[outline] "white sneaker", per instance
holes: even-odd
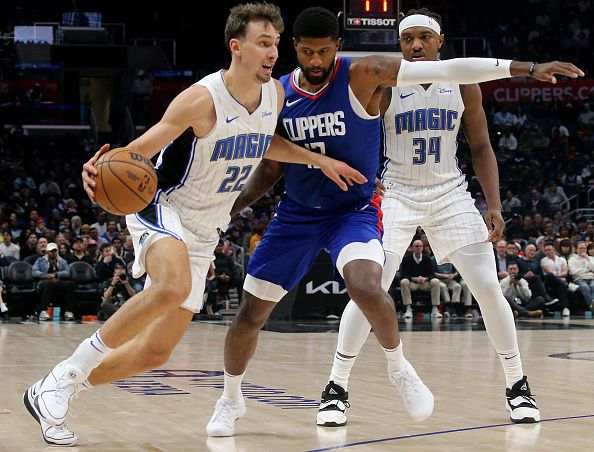
[[[50,445],[69,446],[75,446],[78,442],[78,436],[64,424],[57,426],[52,425],[49,423],[40,415],[38,406],[36,402],[39,389],[41,386],[50,375],[48,375],[31,386],[23,395],[23,402],[28,411],[35,420],[40,424],[42,436],[45,442]]]
[[[570,315],[570,310],[568,308],[564,308],[562,312],[562,316],[565,317],[569,317]]]
[[[70,403],[73,396],[77,397],[80,392],[85,388],[83,383],[87,376],[74,366],[64,361],[56,366],[42,381],[37,389],[37,393],[33,401],[34,406],[39,416],[45,420],[48,424],[55,426],[61,426],[64,422],[69,410]]]
[[[409,304],[409,306],[406,307],[406,310],[404,316],[405,319],[409,318],[413,318],[413,314],[412,309]]]
[[[432,308],[431,317],[433,318],[437,318],[439,319],[443,317],[443,315],[442,315],[436,305]]]
[[[433,395],[429,389],[421,380],[416,373],[412,365],[407,360],[405,366],[400,372],[389,372],[389,377],[391,381],[399,390],[403,398],[407,410],[411,416],[416,421],[421,421],[426,419],[432,414],[434,406],[434,399]]]
[[[64,315],[64,319],[67,321],[71,321],[74,320],[74,315],[73,313],[69,311],[65,311]]]
[[[51,319],[51,318],[48,313],[48,312],[44,310],[39,313],[39,317],[38,317],[40,321],[46,321]]]
[[[236,400],[223,396],[216,402],[214,414],[207,425],[206,429],[208,436],[223,437],[234,436],[234,425],[235,421],[244,415],[246,411],[245,403],[243,397]]]

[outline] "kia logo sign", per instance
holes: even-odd
[[[323,294],[334,295],[341,295],[347,292],[346,288],[341,290],[339,282],[333,281],[327,281],[319,285],[315,286],[313,281],[309,281],[306,285],[306,294],[311,295],[319,292]]]

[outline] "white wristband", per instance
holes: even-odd
[[[459,58],[450,60],[438,61],[424,61],[410,62],[402,59],[397,78],[397,86],[406,86],[427,83],[431,83],[450,82],[462,84],[468,84],[477,83],[511,77],[510,68],[512,60],[506,60],[490,58]]]

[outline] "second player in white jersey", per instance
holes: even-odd
[[[400,257],[398,262],[387,261],[386,274],[395,274],[399,261],[403,257],[418,226],[423,227],[430,241],[437,259],[440,263],[452,252],[466,245],[487,241],[487,228],[466,188],[465,178],[458,166],[457,151],[457,138],[465,109],[461,85],[440,83],[427,86],[416,85],[402,88],[396,87],[385,93],[382,103],[383,119],[384,161],[382,165],[382,181],[386,188],[382,208],[385,220],[384,249]]]
[[[381,170],[385,191],[382,207],[384,214],[384,247],[386,258],[381,286],[388,290],[418,226],[424,229],[438,262],[452,262],[479,303],[487,332],[498,354],[505,374],[506,386],[506,408],[513,423],[539,422],[540,414],[523,373],[513,316],[497,279],[492,247],[489,241],[501,237],[504,228],[499,193],[497,164],[489,137],[480,88],[476,85],[439,84],[386,89],[381,105],[383,115],[384,155],[386,159]],[[436,60],[443,41],[439,16],[425,9],[410,12],[399,24],[401,49],[407,61]],[[370,324],[351,299],[341,319],[335,360],[329,379],[346,390],[351,369],[358,354],[369,333]],[[458,132],[461,124],[469,141],[474,168],[487,198],[486,224],[474,205],[456,158]],[[336,402],[335,414],[341,425],[346,424],[345,399]],[[404,318],[413,317],[410,304]],[[434,317],[442,317],[437,310]]]

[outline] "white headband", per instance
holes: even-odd
[[[413,14],[415,15],[408,16],[401,20],[399,24],[399,35],[402,35],[403,31],[409,28],[414,27],[424,27],[433,30],[436,34],[441,35],[441,28],[439,24],[432,18],[428,16],[420,14]]]

